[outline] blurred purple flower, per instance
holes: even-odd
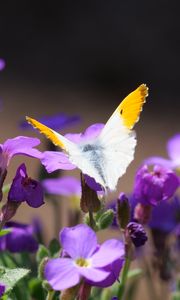
[[[75,124],[81,121],[79,116],[68,116],[64,114],[60,113],[58,114],[50,116],[44,116],[38,119],[38,121],[51,128],[56,131],[58,131]],[[32,126],[27,123],[27,121],[23,121],[19,124],[22,129],[26,129],[31,130],[33,129]]]
[[[36,232],[34,226],[15,222],[7,222],[4,228],[7,229],[11,229],[10,233],[2,237],[0,237],[0,251],[9,251],[14,253],[17,252],[25,252],[25,251],[29,252],[33,252],[37,251],[38,247],[38,243],[34,236]]]
[[[0,59],[0,71],[3,71],[6,65],[5,60],[1,58]]]
[[[42,155],[42,153],[36,149],[32,148],[40,144],[40,140],[36,138],[32,138],[23,136],[19,136],[14,138],[6,140],[4,143],[5,144],[0,144],[0,166],[1,172],[7,169],[7,167],[9,164],[11,159],[16,155],[24,155],[40,159]]]
[[[76,179],[75,177],[69,176],[65,176],[61,178],[46,179],[41,182],[42,185],[45,191],[46,192],[50,194],[72,197],[73,196],[80,198],[81,194],[81,184],[80,180]],[[90,176],[85,176],[85,179],[87,183],[93,190],[98,191],[102,190],[102,189],[99,184],[96,183],[93,178],[89,177]]]
[[[35,208],[39,207],[44,204],[43,197],[43,189],[40,183],[39,182],[28,177],[25,164],[21,164],[17,170],[16,174],[11,185],[8,195],[8,201],[18,202],[22,202],[26,201],[28,205]]]
[[[147,240],[147,236],[145,231],[142,225],[135,222],[131,222],[127,225],[127,229],[130,237],[132,241],[135,246],[135,247],[139,247],[143,245],[144,245]]]
[[[42,185],[47,193],[52,194],[60,195],[65,196],[75,196],[80,197],[81,193],[81,185],[79,180],[71,176],[65,176],[61,178],[50,179],[46,179],[42,181]]]
[[[124,245],[119,241],[114,239],[106,241],[100,247],[97,242],[97,238],[95,232],[91,228],[84,224],[73,227],[69,228],[64,228],[60,233],[60,240],[63,250],[70,256],[65,258],[58,258],[49,260],[45,267],[45,277],[54,290],[63,290],[74,286],[80,283],[81,279],[83,278],[88,281],[89,281],[94,285],[98,284],[100,287],[100,282],[102,282],[102,288],[103,286],[103,281],[108,278],[113,270],[107,270],[106,267],[119,259],[123,260],[124,254]]]
[[[174,172],[169,169],[164,168],[161,166],[155,165],[152,172],[149,171],[147,165],[143,165],[138,171],[135,178],[134,193],[134,198],[139,202],[143,204],[156,205],[161,201],[167,200],[172,197],[179,185],[180,184],[179,179]]]
[[[46,170],[50,173],[56,170],[62,169],[65,170],[71,170],[76,168],[76,166],[71,163],[68,158],[67,154],[66,154],[62,152],[50,151],[46,151],[42,154],[41,161],[44,166],[45,166]],[[98,136],[103,128],[105,124],[98,123],[92,125],[86,129],[84,133],[72,134],[66,134],[65,137],[71,141],[75,143],[84,142],[94,138]]]
[[[150,157],[145,160],[144,163],[149,165],[156,164],[161,165],[167,168],[170,168],[174,169],[180,167],[180,133],[175,135],[167,141],[167,152],[170,159],[166,159],[162,157],[156,156]]]
[[[0,283],[0,297],[2,297],[5,292],[5,285],[2,283]]]
[[[179,222],[180,224],[180,200],[178,197],[174,197],[171,201],[164,201],[160,202],[157,206],[153,208],[151,217],[150,221],[148,225],[153,229],[156,229],[166,233],[169,233],[173,231],[176,227]]]

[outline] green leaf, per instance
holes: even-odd
[[[39,264],[45,257],[49,257],[50,255],[49,251],[45,246],[41,244],[38,249],[36,256],[36,259]]]
[[[12,289],[17,283],[18,282],[23,278],[29,274],[30,270],[21,268],[10,269],[8,268],[0,267],[0,282],[3,283],[6,287],[6,292],[12,290]]]
[[[131,270],[128,272],[127,278],[129,279],[138,277],[138,276],[142,275],[143,271],[142,269],[138,268]]]
[[[49,247],[49,251],[51,255],[51,257],[54,257],[58,252],[59,254],[60,249],[60,245],[57,239],[56,240],[55,238],[51,240],[48,249]]]
[[[29,281],[28,285],[31,296],[37,300],[44,300],[45,298],[45,293],[42,287],[42,280],[38,278],[33,278]]]
[[[99,217],[98,224],[99,229],[105,229],[109,227],[112,223],[114,218],[114,211],[111,209],[109,209],[106,211]]]

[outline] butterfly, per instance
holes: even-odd
[[[132,130],[135,124],[139,119],[140,113],[148,95],[148,88],[145,84],[141,84],[137,89],[132,92],[122,101],[109,119],[100,133],[97,137],[87,142],[82,142],[76,144],[69,140],[67,138],[30,117],[26,117],[26,120],[35,128],[36,128],[54,143],[55,145],[60,147],[68,156],[71,163],[79,168],[82,172],[82,173],[94,178],[96,182],[100,184],[105,190],[115,190],[118,182],[118,179],[125,173],[128,166],[130,164],[134,157],[136,142],[136,133]]]

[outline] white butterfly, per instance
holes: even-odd
[[[88,142],[82,142],[77,145],[58,133],[35,120],[26,116],[27,121],[44,134],[56,145],[61,147],[67,154],[72,164],[77,166],[81,170],[83,174],[86,174],[93,178],[106,189],[115,190],[117,185],[118,179],[125,173],[128,166],[134,158],[134,154],[136,143],[136,137],[135,133],[132,129],[135,123],[138,121],[140,113],[148,95],[148,89],[145,84],[142,84],[134,91],[127,96],[120,104],[107,122],[105,126],[98,137],[95,138]]]

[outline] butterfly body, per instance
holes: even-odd
[[[92,177],[106,189],[115,190],[119,178],[125,173],[128,166],[134,158],[134,154],[136,143],[136,137],[135,133],[132,129],[135,123],[138,121],[140,112],[148,94],[148,88],[143,84],[124,99],[107,122],[99,135],[90,141],[76,144],[49,128],[30,118],[26,119],[36,128],[37,128],[49,138],[51,139],[53,143],[61,147],[68,155],[69,159],[73,165],[77,166],[83,173]]]

